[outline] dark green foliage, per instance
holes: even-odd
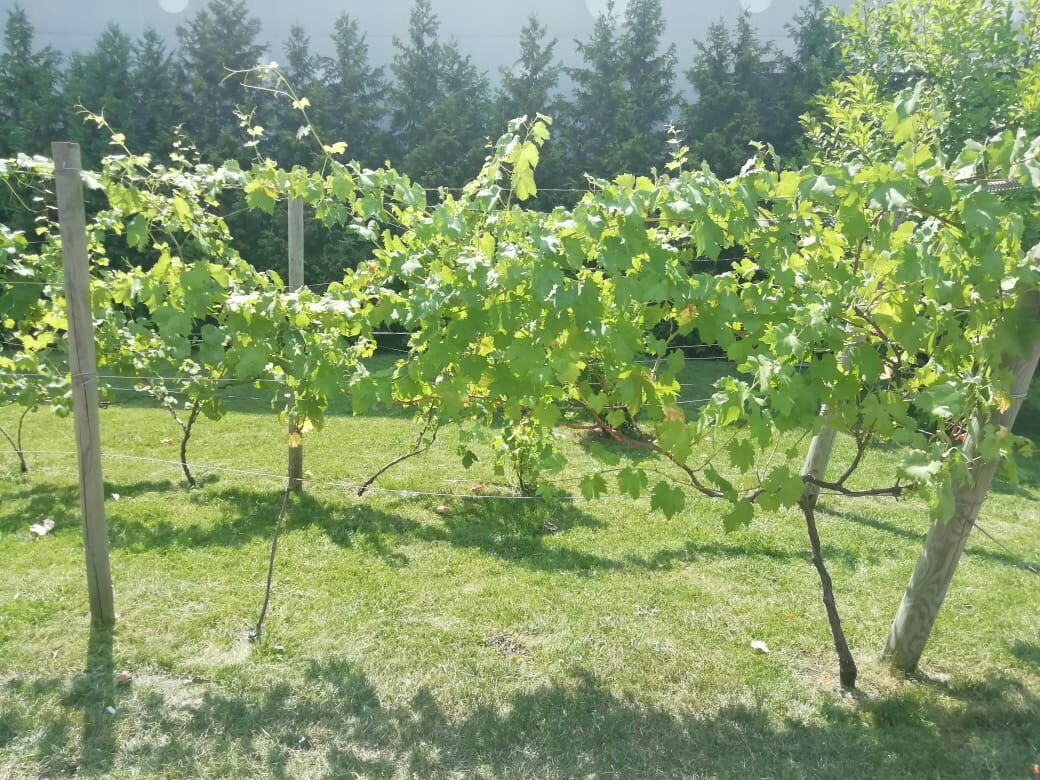
[[[159,155],[169,153],[176,127],[183,122],[182,72],[179,64],[158,33],[149,27],[134,45],[130,81],[134,110],[126,130],[127,137],[133,148]]]
[[[267,48],[256,41],[262,27],[259,20],[250,16],[245,0],[210,0],[207,6],[188,22],[177,29],[189,103],[194,109],[186,112],[185,123],[188,134],[209,160],[215,161],[233,158],[247,158],[234,116],[237,106],[264,104],[259,93],[244,95],[239,78],[228,77],[230,71],[251,68],[259,64]]]
[[[374,167],[382,163],[388,153],[388,138],[384,128],[386,111],[385,98],[388,88],[383,68],[371,66],[369,59],[369,45],[355,18],[343,13],[336,21],[333,34],[334,56],[324,62],[323,84],[325,92],[322,100],[310,99],[314,109],[315,122],[329,142],[344,141],[348,144],[348,155],[366,165]]]
[[[501,67],[501,83],[498,91],[499,115],[506,120],[524,115],[533,116],[538,113],[551,115],[559,105],[557,91],[562,70],[556,54],[557,39],[547,39],[547,28],[541,24],[536,14],[531,14],[521,31],[520,44],[520,58],[509,68]]]
[[[440,24],[429,0],[416,0],[412,10],[407,39],[393,39],[397,52],[391,65],[397,81],[390,94],[390,102],[395,161],[402,170],[420,181],[456,186],[469,179],[479,167],[485,153],[486,138],[490,133],[489,120],[490,98],[487,78],[459,48],[456,41],[442,42],[438,37]]]
[[[716,172],[725,175],[734,175],[753,154],[752,142],[769,143],[781,157],[794,161],[804,156],[800,117],[812,108],[816,95],[842,73],[835,23],[821,0],[809,0],[787,29],[795,46],[792,55],[782,54],[771,42],[763,41],[752,24],[750,14],[741,14],[733,28],[720,21],[712,25],[703,41],[695,42],[697,53],[686,76],[696,95],[694,101],[683,111],[682,126],[694,155],[708,162]]]
[[[627,99],[623,107],[619,154],[622,170],[640,173],[649,171],[651,167],[660,166],[666,157],[666,124],[672,117],[676,102],[674,83],[675,76],[676,54],[674,45],[662,51],[661,42],[666,26],[662,11],[661,0],[630,0],[626,8],[620,46]]]
[[[567,107],[565,139],[575,174],[587,173],[601,177],[611,177],[623,171],[646,173],[666,160],[665,128],[675,103],[673,80],[676,58],[674,46],[660,52],[660,40],[664,26],[660,0],[633,0],[627,5],[621,30],[617,30],[616,4],[609,2],[605,13],[598,18],[589,40],[575,42],[585,65],[567,70],[575,85],[573,102]]]
[[[136,133],[128,133],[133,118],[141,114],[131,87],[134,49],[133,42],[116,24],[109,24],[98,38],[94,49],[90,53],[73,55],[65,75],[63,102],[70,139],[80,143],[84,166],[97,167],[103,155],[109,152],[108,134],[100,131],[94,124],[84,120],[83,111],[104,115],[112,126],[127,134],[128,139],[135,144],[145,140]]]
[[[35,30],[24,10],[18,5],[8,12],[4,33],[4,45],[0,60],[0,154],[7,155],[19,153],[45,153],[63,126],[62,105],[59,95],[61,80],[61,56],[49,46],[38,50],[34,48]]]
[[[780,58],[772,44],[761,40],[753,26],[749,14],[743,13],[733,29],[720,20],[711,26],[705,40],[696,42],[697,53],[693,65],[687,72],[687,78],[696,93],[696,100],[685,110],[682,124],[694,157],[706,160],[719,175],[734,175],[754,152],[749,145],[753,140],[777,144],[777,125],[784,124],[779,94],[784,75]],[[786,141],[791,133],[784,127],[780,133]],[[797,120],[787,117],[791,125],[797,128]]]
[[[533,117],[539,113],[558,120],[566,113],[565,104],[558,93],[559,82],[563,71],[556,52],[558,39],[547,39],[547,30],[535,14],[531,14],[521,31],[519,59],[510,67],[500,68],[501,80],[498,90],[495,129],[506,127],[509,120],[523,116]],[[564,155],[564,145],[558,141],[543,147],[537,178],[540,191],[537,203],[544,208],[550,208],[561,201],[574,200],[565,194],[550,190],[566,187],[569,182]]]

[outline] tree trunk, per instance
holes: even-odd
[[[999,465],[998,461],[982,461],[977,454],[976,444],[982,428],[980,420],[974,420],[965,441],[964,450],[969,467],[970,482],[956,490],[954,515],[950,521],[932,523],[919,558],[886,641],[882,656],[896,668],[907,673],[915,671],[953,577],[969,536]],[[1011,393],[1012,402],[1005,411],[993,413],[990,423],[1011,429],[1024,401],[1040,357],[1040,339],[1026,356],[1006,359],[1006,365],[1014,372],[1016,379]],[[1031,313],[1034,322],[1040,324],[1040,293],[1033,292],[1023,296],[1018,309]]]
[[[805,519],[812,550],[812,559],[820,579],[822,590],[822,597],[831,631],[839,663],[839,677],[842,688],[849,690],[854,689],[858,673],[857,667],[848,645],[842,626],[834,595],[832,581],[823,560],[820,540],[815,521],[814,501],[804,497],[800,503]]]

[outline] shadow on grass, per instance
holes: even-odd
[[[111,627],[92,627],[89,635],[84,672],[70,681],[59,678],[37,678],[30,681],[10,680],[0,695],[17,697],[36,706],[49,699],[55,699],[64,717],[33,724],[33,716],[17,719],[9,713],[0,713],[0,748],[16,741],[21,731],[31,726],[37,732],[34,747],[44,766],[43,776],[86,774],[104,776],[111,772],[119,749],[115,732],[118,709],[113,657],[113,636]]]
[[[796,561],[807,562],[811,560],[807,541],[805,551],[782,549],[762,539],[757,539],[744,544],[728,544],[720,542],[690,542],[678,548],[659,551],[649,556],[629,556],[627,563],[653,570],[668,569],[693,562],[734,558],[747,559],[764,558],[780,562]],[[838,561],[847,566],[854,566],[860,561],[860,556],[854,552],[829,544],[823,543],[822,548],[824,559],[829,562]]]
[[[187,702],[169,687],[140,687],[119,713],[132,737],[123,746],[106,735],[83,742],[83,767],[102,772],[111,767],[123,773],[162,776],[470,777],[609,778],[662,777],[936,777],[1021,776],[1035,760],[1036,735],[1040,732],[1040,699],[1017,681],[1002,676],[959,686],[904,684],[894,693],[851,701],[827,700],[812,722],[738,703],[707,713],[673,713],[609,691],[596,675],[581,667],[501,701],[479,703],[463,713],[443,705],[430,689],[420,688],[406,700],[384,701],[372,681],[351,664],[335,659],[309,662],[296,682],[276,681],[262,691],[240,692],[208,683]],[[100,689],[90,688],[74,702],[66,702],[35,728],[71,736],[77,708],[103,709],[107,700]],[[54,744],[50,753],[40,754],[44,775],[63,768],[49,763],[68,759],[72,745]]]
[[[405,499],[389,504],[390,509],[407,504],[408,513],[414,517],[416,500],[430,519],[417,519],[375,507],[366,501],[327,501],[305,493],[295,496],[286,523],[287,530],[309,527],[322,529],[333,543],[342,547],[360,547],[373,552],[392,565],[404,565],[409,561],[398,548],[414,542],[438,543],[481,551],[491,556],[537,570],[603,571],[627,567],[667,569],[704,559],[760,557],[780,562],[806,559],[807,552],[783,549],[762,538],[739,543],[696,541],[650,554],[616,559],[579,551],[563,544],[549,543],[543,528],[549,521],[563,534],[574,528],[600,528],[604,523],[568,501],[459,501],[447,515],[438,515],[432,510],[441,499]],[[280,493],[219,485],[219,478],[209,474],[201,480],[206,489],[190,492],[171,487],[170,481],[147,481],[124,484],[106,483],[106,495],[119,494],[122,498],[177,492],[177,500],[207,505],[220,513],[220,521],[209,523],[186,520],[144,519],[132,507],[111,501],[107,507],[111,548],[138,551],[173,548],[239,547],[270,536],[280,505]],[[52,517],[58,526],[54,536],[79,527],[77,489],[64,485],[36,484],[9,493],[13,501],[26,502],[24,511],[5,516],[0,512],[0,532],[15,532],[28,527],[25,518]],[[919,533],[896,524],[854,512],[840,511],[821,506],[819,513],[916,542],[924,538],[924,529]],[[968,555],[1012,567],[1027,567],[1029,561],[973,543],[966,551]],[[824,559],[855,567],[862,556],[846,548],[824,542]]]
[[[818,510],[819,514],[834,517],[860,525],[870,527],[904,539],[923,542],[928,529],[923,527],[919,533],[882,520],[853,512],[840,511],[834,510],[821,506]],[[977,544],[972,544],[971,539],[963,554],[1016,568],[1028,569],[1033,563],[1022,558],[1000,551],[988,549]]]
[[[1011,653],[1019,660],[1033,667],[1036,672],[1040,673],[1040,643],[1021,641],[1016,641],[1010,648]]]
[[[537,570],[601,571],[620,567],[618,561],[549,542],[543,527],[550,520],[560,534],[577,527],[600,527],[602,522],[575,507],[573,502],[491,501],[462,501],[443,517],[432,510],[441,499],[427,499],[423,505],[430,519],[422,521],[378,509],[367,502],[329,502],[305,493],[294,496],[284,529],[321,528],[332,542],[342,547],[360,547],[372,551],[394,566],[408,563],[400,547],[418,541],[481,551],[491,556]],[[142,520],[138,510],[117,502],[107,506],[110,547],[135,551],[175,548],[237,547],[271,536],[281,503],[281,493],[209,485],[205,490],[181,494],[178,499],[212,506],[220,515],[219,521],[210,523],[185,520]],[[27,510],[0,519],[0,531],[17,531],[26,526],[25,517],[52,517],[60,528],[53,535],[78,527],[76,488],[67,486],[39,485],[10,494],[15,501],[27,501]],[[164,493],[172,490],[168,482],[144,482],[125,485],[106,484],[106,494],[116,493],[126,498],[151,492]]]

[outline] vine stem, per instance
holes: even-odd
[[[274,569],[280,532],[288,508],[292,490],[291,485],[287,484],[280,512],[277,518],[273,534],[267,572],[265,594],[259,617],[254,630],[250,635],[250,640],[256,644],[262,639],[263,624],[268,610],[272,591]]]
[[[177,413],[172,407],[167,407],[172,417],[182,429],[182,436],[180,444],[180,458],[182,470],[188,483],[189,489],[198,489],[198,484],[189,467],[187,459],[187,447],[192,434],[192,430],[201,410],[201,401],[197,398],[193,403],[187,422],[181,420]]]
[[[23,453],[20,447],[5,429],[0,425],[0,433],[9,443],[15,453],[18,457],[20,462],[20,470],[22,474],[28,473],[28,467]]]
[[[822,598],[825,608],[839,662],[839,677],[842,688],[848,690],[854,690],[858,671],[846,639],[834,595],[832,581],[823,559],[820,539],[815,520],[815,511],[812,503],[803,499],[800,503],[805,520],[812,551],[812,561],[818,573],[822,589]]]
[[[380,468],[370,477],[366,480],[358,490],[357,495],[361,498],[381,475],[404,461],[427,452],[436,442],[440,426],[435,424],[434,414],[431,410],[411,452],[406,453],[395,458]],[[433,425],[432,434],[428,440],[425,438]]]

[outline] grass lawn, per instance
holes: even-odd
[[[849,639],[861,667],[859,695],[843,697],[802,519],[793,511],[757,517],[751,529],[723,534],[719,504],[691,495],[686,512],[670,521],[649,511],[648,501],[489,501],[375,494],[362,499],[344,488],[314,483],[290,508],[280,547],[272,606],[261,645],[247,641],[260,606],[271,531],[282,499],[278,480],[247,474],[204,472],[203,489],[189,493],[177,466],[142,460],[104,460],[118,621],[114,632],[89,630],[73,457],[30,454],[31,473],[23,478],[7,453],[0,461],[0,778],[56,777],[491,778],[1029,777],[1040,758],[1040,578],[1026,567],[1040,561],[1040,460],[1024,465],[1021,485],[998,484],[979,522],[1008,549],[974,534],[916,679],[897,680],[875,661],[929,524],[918,503],[824,498],[819,525]],[[337,416],[306,441],[306,468],[319,480],[356,483],[411,446],[417,429],[407,416]],[[202,421],[190,447],[193,461],[275,474],[284,470],[284,428],[262,402],[238,398],[223,422]],[[465,493],[478,482],[490,492],[509,492],[484,461],[464,472],[455,454],[456,430],[448,429],[435,450],[384,475],[379,486],[417,491]],[[102,437],[106,453],[174,460],[177,430],[164,411],[133,403],[101,410]],[[36,413],[28,420],[27,450],[73,450],[71,422]],[[579,436],[568,434],[574,459],[563,485],[592,467]],[[691,398],[701,396],[719,368],[709,363],[689,376]],[[27,527],[48,516],[57,524],[48,537],[33,539]],[[850,456],[849,442],[840,442],[836,468]],[[768,643],[768,655],[751,650],[752,639]],[[12,423],[17,411],[4,409],[0,424]]]

